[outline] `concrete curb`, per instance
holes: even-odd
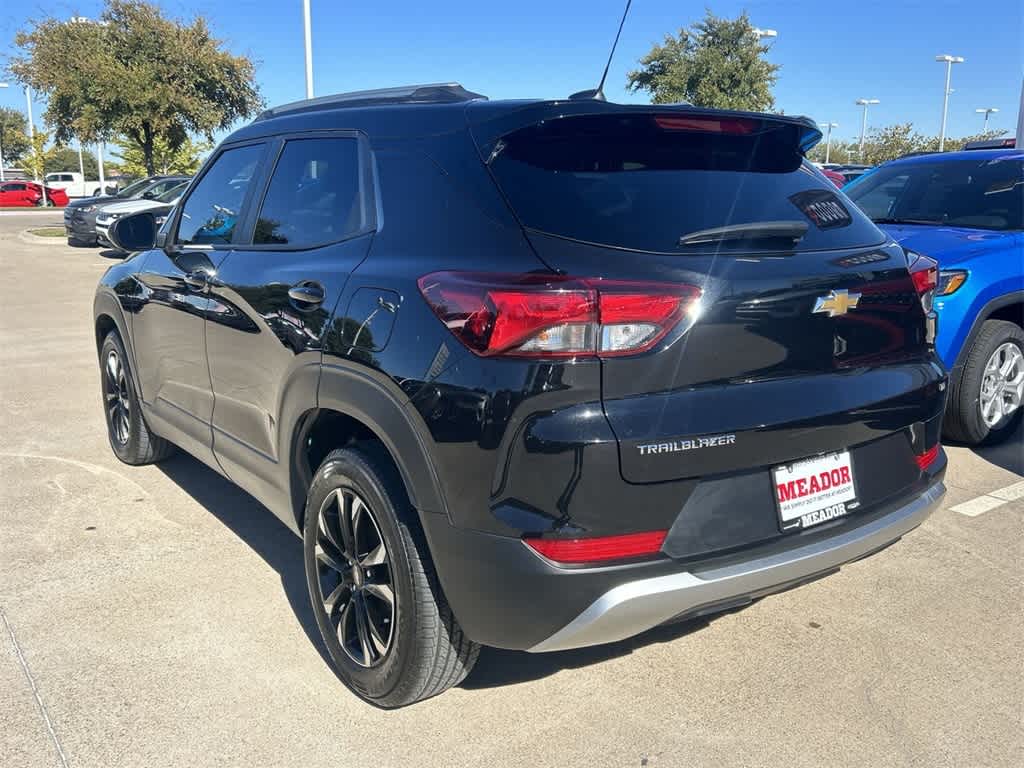
[[[22,242],[39,245],[51,245],[56,244],[67,245],[66,237],[43,237],[35,235],[27,230],[24,230],[18,233],[18,239]],[[44,227],[35,227],[39,229]]]

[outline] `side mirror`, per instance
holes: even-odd
[[[117,219],[109,227],[107,237],[119,250],[130,252],[146,250],[153,248],[156,240],[157,227],[154,215],[150,212],[144,211]]]

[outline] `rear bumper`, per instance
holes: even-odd
[[[940,503],[946,491],[942,481],[946,462],[942,453],[931,474],[923,473],[913,490],[870,511],[740,551],[703,560],[682,562],[665,556],[654,561],[602,567],[563,568],[536,555],[518,539],[452,527],[444,515],[426,513],[421,516],[440,581],[449,602],[465,633],[484,645],[537,652],[555,651],[619,641],[673,620],[715,613],[824,575],[890,545],[919,525]]]
[[[808,580],[871,554],[891,544],[922,523],[940,503],[945,493],[945,486],[940,482],[929,488],[922,496],[872,522],[833,537],[772,555],[698,572],[685,571],[680,573],[625,583],[606,592],[562,629],[528,650],[535,652],[563,650],[621,640],[676,618],[694,614],[713,607],[734,604],[739,599],[753,599]]]

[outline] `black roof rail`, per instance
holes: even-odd
[[[487,96],[466,90],[460,83],[443,83],[412,85],[335,94],[292,102],[265,110],[258,116],[257,120],[267,119],[285,114],[325,109],[418,103],[427,104],[456,103],[479,99],[487,100]]]

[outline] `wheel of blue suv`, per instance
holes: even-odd
[[[110,331],[101,345],[99,358],[104,411],[110,445],[114,453],[122,462],[132,465],[142,465],[160,461],[174,452],[175,445],[152,433],[146,424],[140,408],[128,360],[121,340],[116,331]]]
[[[407,498],[401,479],[388,457],[374,446],[363,445],[332,451],[317,470],[306,501],[304,527],[304,553],[308,587],[315,617],[327,650],[342,680],[360,697],[382,708],[400,707],[435,695],[461,682],[474,666],[480,648],[463,634],[442,593],[419,524]]]
[[[967,444],[994,443],[1006,438],[1015,431],[1024,411],[1021,406],[1024,398],[1024,331],[1016,324],[1006,321],[986,320],[969,351],[959,379],[951,383],[944,433],[947,437]]]

